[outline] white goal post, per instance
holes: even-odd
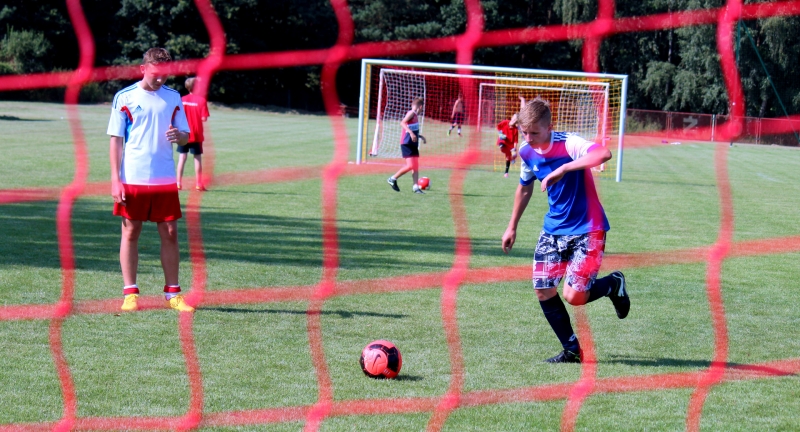
[[[575,133],[606,146],[613,140],[617,140],[616,161],[616,181],[621,181],[627,83],[627,76],[619,75],[466,65],[368,59],[362,59],[362,66],[356,163],[366,163],[373,157],[386,159],[399,157],[400,123],[414,98],[421,97],[425,102],[420,117],[420,130],[428,139],[428,144],[421,152],[425,155],[454,155],[464,151],[473,134],[478,134],[482,152],[494,151],[496,142],[496,125],[519,110],[519,96],[526,98],[541,97],[550,102],[555,130]],[[471,93],[462,97],[461,112],[454,116],[459,109],[458,97],[466,90]],[[461,139],[462,131],[468,139]],[[467,75],[458,71],[468,70]]]

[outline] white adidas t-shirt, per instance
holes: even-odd
[[[179,92],[164,86],[155,91],[147,91],[140,87],[138,82],[116,93],[114,97],[107,134],[124,138],[124,147],[120,172],[120,179],[123,184],[146,185],[159,185],[177,183],[173,156],[173,144],[168,141],[166,134],[171,124],[182,132],[190,132]]]

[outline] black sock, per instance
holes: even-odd
[[[546,318],[562,345],[564,349],[572,352],[578,355],[580,348],[578,340],[572,328],[569,315],[563,302],[557,293],[553,298],[544,301],[540,301],[540,305]]]
[[[507,174],[509,170],[510,165],[510,161],[506,161],[505,166],[505,173]]]
[[[587,303],[592,302],[600,298],[608,296],[617,285],[617,280],[609,275],[605,276],[605,277],[595,280],[592,285],[589,291],[589,297]]]

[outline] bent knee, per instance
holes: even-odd
[[[176,224],[164,223],[166,224],[160,225],[158,230],[161,237],[163,241],[173,242],[177,242],[178,238],[178,232]]]
[[[586,305],[588,298],[588,292],[584,292],[576,291],[570,288],[565,288],[563,293],[564,298],[570,305],[577,306]]]

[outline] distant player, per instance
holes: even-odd
[[[557,291],[561,278],[565,279],[563,296],[571,305],[583,305],[608,295],[619,319],[623,319],[629,314],[630,304],[624,275],[619,270],[597,280],[597,276],[602,260],[609,223],[597,195],[590,168],[610,160],[612,155],[607,148],[569,133],[552,131],[550,105],[539,97],[525,104],[519,114],[520,132],[523,143],[519,151],[521,162],[520,184],[517,189],[510,222],[502,238],[502,249],[507,254],[514,245],[518,223],[530,200],[535,180],[541,181],[541,191],[547,191],[549,206],[534,254],[533,285],[545,316],[562,345],[564,351],[546,361],[552,363],[581,363],[580,345],[572,328],[567,310]]]
[[[209,112],[206,99],[202,98],[192,92],[197,78],[191,77],[186,79],[185,86],[189,94],[181,98],[186,112],[186,116],[190,129],[189,139],[187,145],[177,145],[176,150],[179,155],[177,170],[177,188],[182,190],[182,180],[185,164],[189,153],[194,154],[195,178],[196,191],[206,191],[202,178],[202,161],[204,134],[204,123],[209,116]]]
[[[419,158],[419,139],[426,143],[426,139],[420,134],[420,128],[418,116],[423,106],[423,99],[418,97],[413,100],[411,108],[406,114],[401,122],[402,131],[401,144],[401,148],[402,156],[405,160],[405,165],[387,180],[394,191],[400,191],[397,181],[398,178],[410,171],[412,172],[413,184],[412,189],[414,193],[420,194],[424,193],[418,184],[419,176],[418,160]]]
[[[191,312],[195,309],[184,302],[179,283],[179,252],[177,220],[182,217],[178,193],[172,148],[173,144],[184,145],[188,142],[189,128],[179,92],[162,85],[167,79],[162,67],[172,59],[164,48],[152,48],[145,53],[140,70],[143,75],[142,80],[118,92],[114,97],[107,133],[110,137],[111,194],[115,204],[113,214],[122,217],[120,253],[124,300],[121,310],[126,311],[136,310],[139,291],[136,281],[138,262],[138,241],[144,221],[156,222],[161,242],[160,255],[165,279],[164,293],[169,307],[184,312]]]
[[[463,124],[464,116],[464,109],[463,96],[460,92],[454,104],[451,116],[451,126],[447,133],[449,137],[453,129],[457,127],[457,131],[459,138],[461,135],[461,125]]]
[[[508,178],[508,173],[511,162],[517,157],[518,129],[518,114],[513,114],[510,120],[504,120],[498,124],[497,128],[498,132],[498,139],[497,144],[500,150],[505,156],[505,170],[504,177]]]

